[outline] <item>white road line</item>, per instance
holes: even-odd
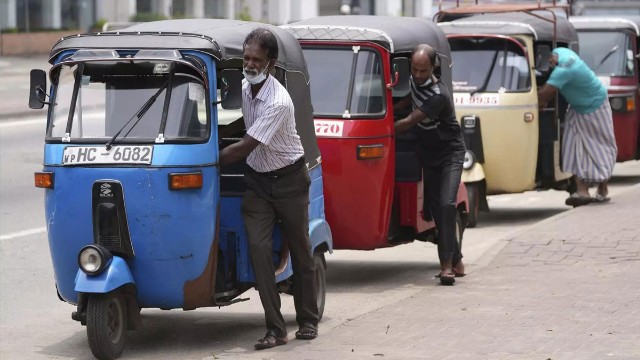
[[[0,241],[9,240],[26,236],[34,235],[44,233],[47,231],[46,227],[43,227],[39,228],[34,228],[17,232],[3,235],[0,235]]]

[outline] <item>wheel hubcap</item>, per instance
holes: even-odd
[[[123,328],[123,310],[119,301],[115,300],[112,300],[109,305],[108,312],[107,326],[109,338],[113,343],[117,343],[122,336]]]

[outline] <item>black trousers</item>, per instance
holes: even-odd
[[[458,264],[462,258],[461,250],[455,236],[457,215],[456,204],[458,190],[461,179],[462,169],[462,161],[464,154],[462,152],[462,157],[457,154],[447,158],[440,164],[436,166],[430,166],[423,162],[424,190],[424,210],[429,209],[436,224],[437,233],[438,253],[441,262],[451,259],[454,266]],[[429,156],[423,153],[422,156]]]
[[[310,180],[307,168],[302,160],[302,167],[298,163],[269,174],[264,174],[249,170],[245,177],[247,188],[243,198],[242,213],[248,237],[249,250],[258,290],[264,310],[267,330],[275,331],[281,338],[287,334],[285,323],[281,311],[281,302],[275,281],[275,268],[273,260],[273,227],[279,219],[283,238],[288,245],[292,259],[294,288],[294,303],[296,311],[296,320],[300,327],[305,324],[317,328],[319,317],[317,305],[317,288],[315,282],[315,270],[308,232],[309,220],[308,213]]]

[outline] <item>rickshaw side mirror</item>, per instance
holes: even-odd
[[[536,56],[535,61],[535,69],[539,71],[544,73],[549,71],[550,67],[549,61],[552,55],[552,51],[549,45],[537,45],[535,52]]]
[[[29,108],[34,109],[42,109],[44,105],[49,103],[45,101],[46,91],[46,71],[38,69],[33,69],[30,73],[30,87],[29,104]]]
[[[221,73],[221,80],[219,84],[221,99],[221,105],[223,109],[240,109],[242,104],[242,85],[243,73],[238,69],[224,69]]]
[[[405,96],[409,93],[410,89],[410,84],[409,80],[410,76],[410,66],[409,59],[405,57],[397,57],[392,60],[392,71],[391,75],[393,83],[392,86],[392,97],[401,97]]]

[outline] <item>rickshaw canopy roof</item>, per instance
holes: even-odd
[[[411,17],[374,16],[367,15],[358,16],[345,15],[347,16],[321,16],[281,26],[283,28],[288,30],[299,40],[353,41],[368,41],[373,42],[387,49],[392,53],[411,52],[415,45],[425,43],[435,47],[438,52],[449,54],[447,38],[434,22],[427,19]]]
[[[274,34],[278,42],[279,52],[276,65],[287,72],[287,89],[294,103],[295,111],[296,127],[304,148],[307,164],[311,169],[320,163],[320,153],[316,142],[312,108],[309,91],[309,77],[304,56],[297,40],[287,31],[276,26],[267,24],[223,19],[185,19],[183,20],[171,20],[143,23],[120,30],[111,32],[75,35],[63,38],[55,44],[51,51],[49,61],[53,64],[60,53],[66,50],[93,49],[132,50],[155,49],[194,50],[209,54],[222,63],[229,60],[236,61],[232,67],[237,68],[241,67],[243,56],[243,44],[247,35],[256,28],[266,28]]]
[[[243,44],[246,36],[256,28],[263,27],[269,29],[278,39],[279,53],[276,65],[287,70],[301,71],[307,76],[305,60],[296,39],[286,31],[276,26],[266,24],[223,19],[182,19],[148,22],[135,25],[121,30],[101,33],[85,34],[74,35],[63,38],[54,45],[50,53],[50,63],[62,51],[72,49],[114,49],[118,50],[161,49],[194,50],[207,53],[221,61],[233,59],[243,59]]]
[[[640,37],[640,15],[611,15],[607,16],[581,16],[571,17],[570,21],[576,30],[600,29],[607,30],[629,30],[635,33],[637,37]]]
[[[492,13],[473,15],[448,22],[438,23],[447,35],[470,34],[486,34],[505,35],[509,36],[516,35],[528,35],[533,37],[537,41],[555,41],[577,45],[578,41],[576,30],[566,18],[561,16],[555,16],[555,33],[554,29],[553,14],[536,12],[535,15],[527,12],[506,12],[504,13]]]
[[[443,21],[449,21],[458,18],[477,14],[490,13],[523,12],[543,10],[548,10],[552,11],[563,10],[568,16],[568,5],[533,3],[508,4],[494,3],[489,3],[487,4],[478,4],[465,6],[455,7],[438,11],[433,18],[438,22]]]

